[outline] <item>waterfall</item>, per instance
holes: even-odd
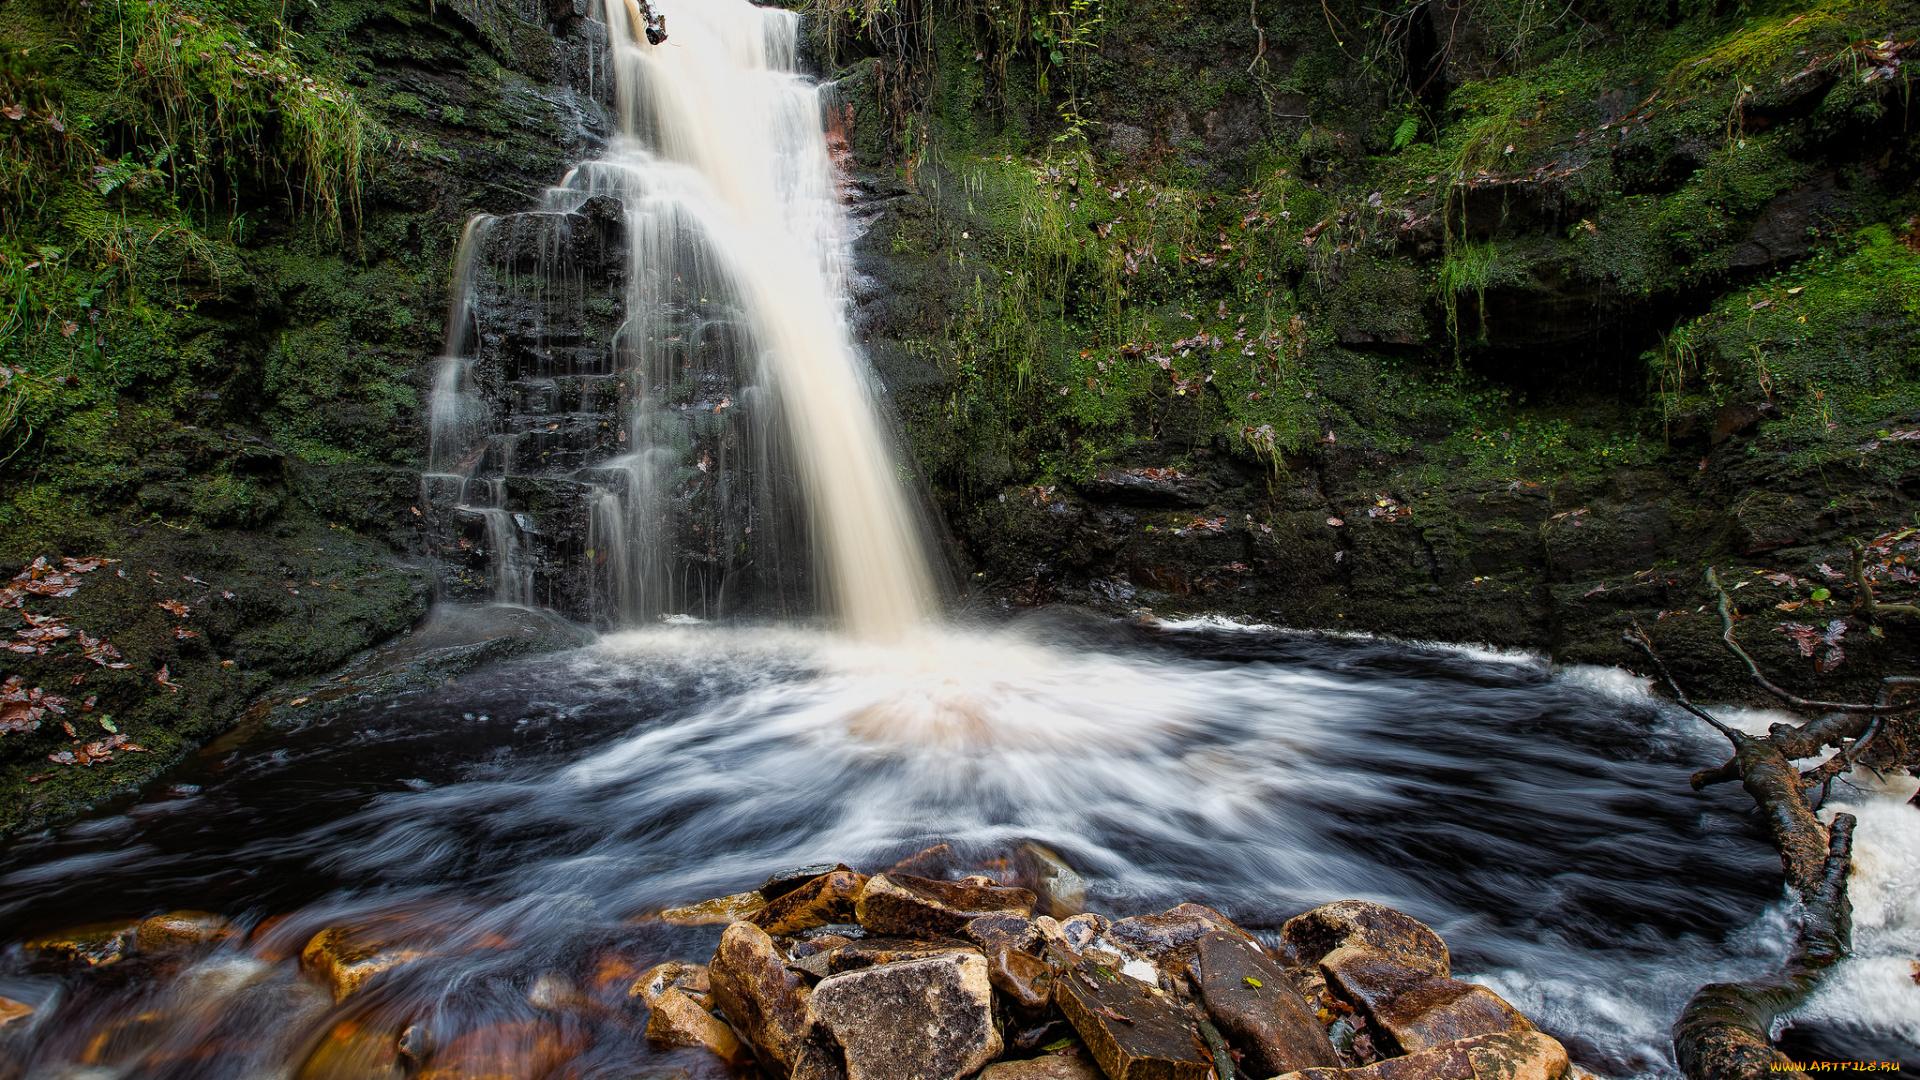
[[[601,158],[579,164],[509,229],[482,215],[469,224],[461,243],[446,346],[433,391],[431,469],[438,474],[521,471],[578,482],[597,605],[634,621],[698,607],[725,614],[740,580],[762,581],[760,610],[787,611],[789,581],[811,580],[816,602],[855,635],[879,638],[924,621],[934,593],[924,546],[877,410],[878,387],[853,342],[848,324],[846,224],[827,146],[821,89],[796,71],[798,15],[734,0],[668,0],[653,5],[673,35],[656,46],[631,3],[605,3],[618,130]],[[493,336],[478,331],[476,290],[507,288],[528,269],[543,283],[562,276],[597,213],[615,219],[624,238],[617,296],[625,316],[605,344],[606,371],[567,370],[548,341],[572,341],[579,327],[555,327],[550,284],[527,308],[537,314],[517,353],[492,361],[502,383],[526,382],[531,404],[479,431],[475,368]],[[586,400],[603,391],[619,400],[614,433],[582,432]],[[598,380],[563,406],[557,379]],[[784,565],[803,549],[806,567]]]

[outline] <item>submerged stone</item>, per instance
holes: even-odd
[[[514,1021],[491,1024],[459,1035],[432,1056],[426,1068],[416,1074],[416,1080],[516,1080],[527,1077],[544,1077],[586,1048],[589,1040],[581,1030],[547,1021]]]
[[[909,936],[950,936],[960,934],[969,922],[984,915],[1010,912],[1030,917],[1036,897],[1028,890],[987,884],[939,881],[890,872],[873,876],[866,884],[857,901],[855,910],[860,923],[873,932]]]
[[[135,944],[139,951],[146,953],[160,953],[231,941],[238,938],[239,933],[226,918],[202,911],[177,911],[148,918],[140,923],[135,932]]]
[[[1068,918],[1079,913],[1085,906],[1087,882],[1059,856],[1048,848],[1030,842],[1021,845],[1014,855],[1013,861],[1019,884],[1035,893],[1037,910],[1056,919]]]
[[[0,995],[0,1033],[12,1028],[23,1027],[37,1011],[35,1006]]]
[[[1258,947],[1224,931],[1203,935],[1195,944],[1198,989],[1202,1002],[1223,1036],[1239,1052],[1250,1075],[1264,1078],[1304,1068],[1340,1066],[1340,1060],[1309,1005],[1300,997],[1283,970]]]
[[[656,999],[668,989],[678,989],[705,999],[710,990],[708,967],[674,959],[657,965],[644,972],[627,991],[630,998],[638,997],[648,1009],[653,1008]]]
[[[766,906],[766,899],[757,890],[712,899],[696,904],[667,909],[660,912],[660,919],[670,925],[685,927],[728,924],[748,917]]]
[[[808,1006],[809,1017],[840,1047],[848,1080],[893,1080],[902,1076],[920,1080],[960,1080],[975,1074],[1002,1051],[1001,1035],[993,1022],[993,996],[984,958],[973,952],[952,952],[936,957],[877,965],[828,977],[816,987]]]
[[[82,925],[28,941],[23,946],[27,958],[39,963],[77,963],[93,966],[114,963],[131,953],[138,924],[132,921],[112,921]]]
[[[406,1075],[406,1064],[399,1051],[399,1041],[394,1030],[369,1023],[363,1018],[344,1019],[332,1026],[307,1055],[296,1074],[296,1080],[399,1080]]]
[[[374,976],[424,957],[428,953],[382,941],[371,935],[363,928],[351,926],[337,926],[324,929],[315,935],[301,952],[301,969],[331,988],[336,1002],[344,1000]]]
[[[757,891],[769,903],[821,876],[838,871],[852,871],[846,863],[820,863],[775,872],[766,879]]]

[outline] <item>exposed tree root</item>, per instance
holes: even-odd
[[[1693,776],[1693,789],[1738,779],[1765,817],[1789,885],[1798,899],[1798,941],[1784,968],[1754,981],[1706,985],[1690,999],[1673,1031],[1676,1061],[1691,1080],[1755,1080],[1799,1074],[1770,1042],[1775,1019],[1799,1005],[1850,946],[1851,910],[1846,891],[1854,818],[1837,814],[1830,829],[1814,813],[1835,780],[1857,765],[1912,767],[1920,762],[1903,760],[1879,738],[1891,725],[1911,726],[1920,702],[1895,702],[1902,691],[1920,687],[1920,678],[1886,678],[1875,704],[1804,699],[1769,681],[1734,637],[1734,605],[1712,569],[1706,579],[1717,595],[1725,643],[1759,685],[1794,709],[1826,713],[1798,725],[1774,724],[1766,736],[1749,735],[1727,725],[1688,699],[1637,622],[1626,638],[1645,652],[1682,707],[1720,731],[1734,747],[1731,760]],[[1792,762],[1818,755],[1831,745],[1839,751],[1803,774]],[[1862,582],[1856,553],[1856,580],[1872,614],[1871,592]],[[1894,738],[1902,753],[1916,741],[1909,734]]]

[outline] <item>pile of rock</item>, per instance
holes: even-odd
[[[1213,909],[1189,902],[1161,913],[1115,920],[1067,911],[1070,899],[1043,885],[1037,892],[978,875],[945,881],[895,869],[868,877],[837,864],[775,874],[760,890],[662,913],[672,923],[728,922],[710,964],[664,963],[643,976],[632,992],[651,1008],[647,1037],[670,1045],[705,1046],[734,1066],[756,1061],[767,1073],[796,1080],[1099,1080],[1268,1080],[1557,1080],[1570,1070],[1566,1051],[1490,990],[1451,978],[1447,947],[1429,927],[1392,909],[1352,899],[1319,907],[1286,923],[1275,953]]]

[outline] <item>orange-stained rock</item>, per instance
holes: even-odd
[[[1058,919],[1064,919],[1080,913],[1084,909],[1087,889],[1086,881],[1059,856],[1048,848],[1030,842],[1022,845],[1014,855],[1013,864],[1016,871],[1016,883],[1036,894],[1038,911]]]
[[[331,987],[336,1002],[342,1001],[375,975],[427,956],[425,952],[381,941],[361,927],[335,926],[322,930],[311,939],[301,953],[301,969]]]
[[[993,993],[983,956],[970,950],[949,952],[935,957],[878,965],[830,976],[815,987],[807,1008],[816,1033],[839,1046],[847,1080],[960,1080],[973,1077],[1003,1050],[1002,1038],[993,1021]]]
[[[397,1048],[397,1033],[389,1027],[370,1024],[363,1019],[347,1019],[334,1024],[313,1048],[299,1067],[295,1080],[400,1080],[406,1073]]]
[[[132,952],[134,935],[138,925],[135,921],[110,921],[79,926],[28,941],[23,947],[28,959],[40,963],[81,963],[94,966],[116,962]]]
[[[459,1035],[430,1057],[426,1067],[416,1074],[416,1080],[540,1080],[588,1047],[589,1039],[580,1030],[538,1020],[496,1023]]]
[[[855,900],[868,880],[865,876],[849,871],[837,870],[816,877],[783,894],[746,918],[774,936],[786,936],[830,924],[851,922],[855,917]]]
[[[705,1048],[731,1066],[744,1066],[752,1060],[752,1053],[741,1042],[726,1022],[715,1016],[699,1001],[679,988],[669,987],[654,997],[645,1033],[648,1040],[666,1045]]]
[[[711,991],[707,966],[674,960],[656,965],[638,977],[628,991],[629,998],[636,997],[649,1009],[654,1008],[656,999],[668,989],[677,989],[687,993],[704,1005]]]
[[[1537,1030],[1484,1035],[1449,1042],[1415,1054],[1389,1058],[1359,1069],[1313,1068],[1285,1074],[1276,1080],[1564,1080],[1571,1066],[1563,1045]]]
[[[224,917],[202,911],[177,911],[151,917],[140,922],[135,932],[135,943],[138,951],[150,953],[170,952],[231,941],[238,938],[240,932]]]
[[[0,996],[0,1031],[4,1031],[8,1028],[17,1024],[24,1026],[25,1021],[31,1018],[37,1010],[31,1005],[2,996]]]
[[[1167,996],[1105,964],[1090,959],[1062,957],[1067,960],[1054,982],[1053,1000],[1078,1033],[1109,1080],[1203,1080],[1214,1071],[1214,1063],[1186,1010]]]
[[[1249,1075],[1268,1077],[1302,1068],[1341,1066],[1339,1058],[1311,1007],[1299,996],[1285,972],[1256,945],[1223,931],[1203,935],[1195,944],[1196,990],[1218,1029],[1237,1053]]]
[[[662,921],[675,926],[693,926],[729,924],[748,917],[766,906],[766,901],[756,890],[712,899],[696,904],[667,909],[658,915]]]
[[[1185,903],[1160,913],[1115,920],[1105,929],[1108,937],[1164,969],[1180,970],[1193,958],[1195,943],[1204,935],[1225,932],[1259,951],[1259,943],[1219,912],[1199,904]]]
[[[707,972],[714,1001],[766,1070],[780,1077],[790,1074],[808,1028],[807,1005],[809,991],[805,977],[790,970],[778,947],[764,930],[749,922],[741,921],[731,924],[723,934]]]
[[[1531,1031],[1534,1025],[1509,1004],[1486,987],[1431,974],[1370,950],[1349,947],[1334,951],[1320,963],[1333,991],[1372,1021],[1395,1045],[1382,1049],[1409,1055],[1464,1038],[1503,1032]]]
[[[997,913],[1011,912],[1030,917],[1036,898],[1029,890],[971,883],[946,882],[890,872],[869,878],[856,903],[856,915],[862,926],[875,933],[925,937],[958,935],[975,918]]]

